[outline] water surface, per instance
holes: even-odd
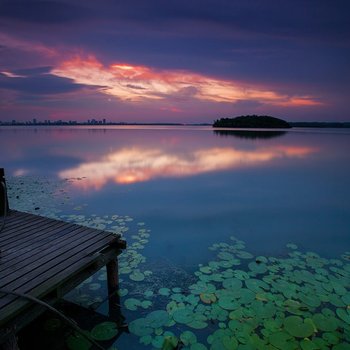
[[[60,216],[83,223],[93,216],[103,218],[100,225],[113,225],[106,223],[114,215],[119,215],[126,240],[132,242],[132,234],[151,234],[139,250],[145,261],[133,268],[139,271],[150,271],[154,273],[139,282],[142,293],[147,289],[156,294],[159,289],[195,283],[198,278],[208,282],[199,269],[215,259],[217,249],[236,254],[233,248],[217,247],[218,242],[229,243],[243,241],[246,249],[255,257],[260,256],[283,259],[292,254],[286,245],[293,242],[304,255],[311,251],[324,259],[340,259],[350,248],[350,153],[350,132],[342,130],[293,129],[289,131],[215,131],[207,127],[133,127],[89,128],[83,127],[61,128],[44,128],[0,128],[0,135],[1,159],[10,183],[27,188],[32,178],[39,183],[44,178],[57,183],[66,183],[67,205],[60,205]],[[142,347],[132,336],[122,336],[116,343],[123,348],[127,346]],[[21,198],[16,198],[16,186],[12,186],[10,206],[22,208]],[[215,331],[216,325],[200,331],[198,335],[204,345],[207,336]],[[39,206],[44,215],[51,214],[33,200],[25,203],[29,211]],[[153,306],[142,311],[144,315],[168,303],[152,300]],[[248,268],[243,258],[240,268],[258,278],[259,274]],[[133,285],[129,285],[127,274],[124,281],[131,297]],[[141,316],[130,313],[125,309],[129,321]],[[348,277],[342,287],[349,288]],[[160,339],[152,345],[157,349]],[[52,215],[57,215],[53,204]],[[102,302],[99,311],[105,310]],[[172,271],[174,278],[165,271]],[[163,277],[155,279],[156,274]]]

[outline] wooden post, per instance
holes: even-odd
[[[5,212],[7,212],[8,214],[9,209],[8,202],[7,191],[5,190],[6,186],[5,174],[4,173],[4,168],[0,168],[0,216],[4,216]],[[3,186],[4,184],[5,188]]]
[[[119,291],[119,277],[118,260],[116,259],[110,261],[107,265],[107,279],[108,287],[109,309],[109,317],[115,320],[119,328],[125,327],[124,322],[125,318],[123,316],[121,312],[120,298]]]

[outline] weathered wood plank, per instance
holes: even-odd
[[[15,234],[19,234],[17,233],[24,232],[25,234],[25,230],[36,225],[41,224],[47,222],[44,217],[41,217],[33,218],[32,215],[26,218],[19,218],[14,222],[10,224],[8,222],[6,218],[6,221],[5,226],[0,237],[0,243],[7,240],[7,239],[12,237]]]
[[[6,282],[6,279],[2,281],[0,286],[14,291],[18,291],[26,293],[52,277],[58,273],[64,273],[66,269],[77,264],[79,265],[84,259],[93,255],[100,250],[108,246],[108,242],[104,236],[100,240],[97,236],[96,239],[89,241],[84,244],[84,251],[74,249],[66,252],[50,262],[49,267],[45,265],[40,266],[36,269],[9,283]],[[4,304],[4,300],[0,296],[0,310]]]
[[[31,245],[24,248],[19,251],[11,252],[4,251],[2,255],[2,264],[0,264],[0,274],[4,273],[4,270],[8,270],[8,273],[11,273],[21,267],[28,265],[28,261],[31,263],[39,259],[43,256],[49,255],[52,251],[76,241],[78,239],[80,232],[85,232],[87,228],[83,227],[73,227],[62,231],[62,227],[55,230],[62,232],[62,235],[58,237],[54,237],[49,243],[43,242],[42,244],[38,243],[35,247]]]
[[[102,257],[98,255],[94,256],[85,256],[79,261],[74,264],[67,266],[65,270],[58,272],[50,278],[44,281],[39,285],[27,292],[31,295],[35,297],[40,298],[48,294],[54,290],[59,286],[65,283],[68,279],[80,274],[84,270],[90,267],[92,264],[97,263],[97,267],[100,267],[106,264],[109,261],[104,261]],[[4,323],[10,318],[14,316],[29,304],[28,302],[17,297],[5,296],[7,302],[0,309],[0,326]]]
[[[36,273],[35,271],[38,267],[43,268],[44,265],[48,270],[52,264],[60,261],[61,260],[66,258],[61,256],[69,251],[73,255],[83,251],[86,244],[95,241],[99,242],[100,240],[105,238],[100,232],[96,232],[86,229],[80,232],[79,236],[73,237],[67,242],[61,240],[61,243],[50,248],[46,248],[36,255],[32,255],[30,259],[18,266],[8,266],[8,271],[1,274],[2,278],[0,282],[0,286],[5,284],[11,279],[21,278],[24,275],[26,279],[30,279],[28,273]]]
[[[25,232],[21,231],[17,234],[12,236],[11,239],[6,242],[0,244],[1,250],[9,250],[11,249],[16,250],[20,250],[22,246],[24,246],[30,243],[33,243],[37,241],[42,241],[46,237],[50,237],[50,232],[54,229],[58,227],[63,227],[64,223],[60,222],[48,222],[46,223],[42,223],[41,225],[35,226],[29,230]]]
[[[112,242],[119,242],[120,236],[107,232],[89,228],[78,225],[25,213],[11,211],[6,223],[5,236],[0,235],[0,244],[2,251],[0,262],[0,287],[32,295],[39,298],[46,297],[57,299],[62,291],[67,291],[99,268],[117,257],[123,247],[117,244],[113,246]],[[0,294],[0,327],[16,317],[25,315],[25,309],[30,306],[30,302],[14,296]]]

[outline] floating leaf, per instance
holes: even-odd
[[[193,321],[194,317],[194,315],[193,311],[188,308],[178,308],[173,314],[174,321],[178,323],[187,324]]]
[[[311,336],[314,332],[314,328],[312,324],[307,320],[303,320],[301,317],[297,316],[290,316],[284,319],[284,326],[287,332],[293,336],[296,337],[305,338]]]
[[[349,311],[345,311],[347,310],[341,308],[337,308],[336,312],[339,318],[341,319],[348,324],[350,324],[350,315]]]
[[[92,346],[91,342],[88,341],[85,337],[80,334],[75,333],[75,334],[69,336],[66,341],[67,345],[70,350],[87,350],[91,348]]]
[[[182,341],[185,346],[187,346],[191,344],[193,344],[197,342],[197,338],[195,334],[193,332],[189,331],[184,331],[180,336],[180,340]]]
[[[137,307],[141,305],[141,302],[137,299],[133,298],[129,298],[125,300],[124,304],[126,308],[132,311],[138,310],[137,309]]]
[[[109,340],[115,337],[118,333],[117,324],[113,322],[104,322],[95,326],[91,331],[91,335],[95,340],[102,341]]]
[[[168,288],[160,288],[158,292],[159,294],[165,296],[169,296],[170,294],[170,289]]]
[[[329,316],[327,317],[322,314],[318,313],[314,315],[313,314],[312,319],[316,326],[318,330],[324,331],[328,332],[333,331],[337,329],[338,325],[337,319],[334,317]]]
[[[152,334],[153,330],[148,321],[146,318],[140,318],[130,322],[128,326],[130,332],[140,337]]]
[[[154,311],[153,311],[146,316],[146,320],[151,327],[155,328],[159,328],[166,325],[169,321],[170,319],[169,315],[166,311],[162,310],[156,310]]]
[[[200,299],[201,299],[203,303],[210,304],[216,301],[217,299],[215,295],[216,294],[210,293],[201,293],[200,295]]]
[[[289,348],[290,342],[293,338],[294,339],[290,334],[280,331],[282,332],[278,332],[271,334],[271,336],[269,338],[270,343],[275,347],[278,349],[285,350]]]

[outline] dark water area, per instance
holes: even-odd
[[[144,269],[154,271],[149,284],[146,278],[138,283],[154,290],[161,288],[175,288],[180,283],[194,284],[198,278],[207,283],[200,268],[215,260],[216,250],[240,257],[239,246],[244,241],[246,251],[253,255],[282,260],[290,257],[290,244],[304,254],[317,254],[323,259],[342,259],[350,249],[350,132],[344,130],[295,128],[287,131],[272,131],[214,130],[209,127],[139,127],[89,128],[84,127],[60,128],[0,128],[1,167],[5,168],[9,183],[27,179],[43,177],[58,182],[71,179],[68,190],[69,198],[79,209],[63,205],[61,215],[83,215],[87,217],[111,217],[118,214],[127,223],[133,219],[133,226],[123,234],[127,242],[132,233],[143,227],[150,231],[149,242],[142,244],[142,255],[146,260]],[[130,335],[122,337],[115,343],[119,349],[158,348],[160,340],[153,338],[153,345],[142,345]],[[203,347],[192,345],[193,349],[220,348],[220,344],[214,347],[215,341],[205,345],[207,335],[215,333],[216,326],[195,331]],[[158,298],[147,312],[165,307],[168,303]],[[22,208],[20,200],[15,199],[16,186],[12,186],[11,206]],[[242,260],[240,269],[250,271],[253,277],[258,278],[259,274]],[[345,276],[343,296],[348,295],[349,279]],[[141,316],[126,310],[130,321]],[[163,277],[157,280],[157,287],[152,286],[156,274]],[[101,303],[99,310],[106,313],[106,304]],[[233,241],[237,247],[224,247]],[[340,344],[348,338],[338,336]],[[176,277],[177,271],[183,271],[182,276]],[[154,337],[160,337],[162,333],[158,331]],[[216,293],[216,298],[220,300],[220,293]],[[129,290],[137,288],[133,285]]]

